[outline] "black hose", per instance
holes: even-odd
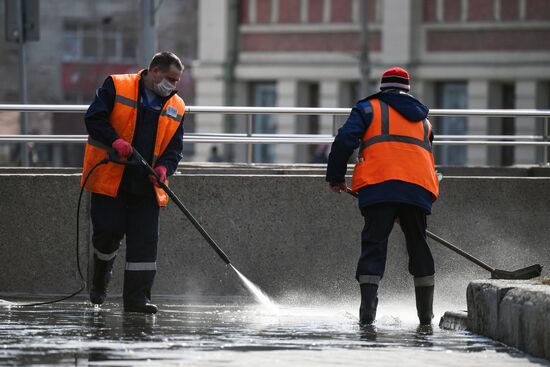
[[[81,188],[78,200],[76,218],[76,258],[77,268],[81,284],[80,288],[76,291],[66,296],[56,299],[47,301],[25,304],[18,304],[15,306],[26,307],[30,307],[34,306],[51,304],[63,301],[73,297],[78,294],[82,292],[86,287],[87,283],[82,271],[80,264],[79,253],[79,227],[80,211],[81,201],[85,186],[89,178],[95,169],[101,165],[108,163],[111,160],[105,159],[94,165],[85,178]]]
[[[133,155],[132,160],[124,161],[117,158],[116,152],[110,150],[108,157],[96,164],[88,173],[83,182],[80,192],[77,206],[76,223],[76,259],[78,272],[82,286],[76,291],[71,294],[58,299],[48,301],[25,304],[17,304],[17,306],[26,307],[51,304],[66,300],[80,293],[85,289],[87,284],[81,269],[79,257],[79,225],[81,198],[86,184],[89,178],[95,169],[101,165],[110,162],[127,165],[136,165],[141,166],[156,178],[159,185],[175,203],[178,207],[186,216],[223,261],[230,266],[231,263],[229,258],[224,252],[210,236],[189,211],[170,188],[160,181],[157,173],[153,169],[137,151],[133,148]]]

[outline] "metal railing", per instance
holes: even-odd
[[[242,133],[187,133],[184,140],[189,143],[247,144],[247,162],[252,164],[252,145],[257,144],[328,144],[332,142],[336,133],[338,125],[337,117],[349,115],[351,108],[314,108],[292,107],[236,107],[214,106],[186,106],[186,113],[197,114],[231,114],[247,116],[246,131]],[[430,111],[430,117],[437,116],[519,117],[540,118],[544,122],[542,135],[436,135],[434,145],[469,145],[514,146],[543,146],[543,154],[542,163],[548,163],[548,147],[550,147],[550,110],[521,109],[434,109]],[[253,116],[263,114],[312,115],[326,115],[333,116],[332,135],[320,134],[315,135],[307,134],[259,134],[253,133]],[[0,135],[0,143],[83,143],[87,141],[87,135]],[[33,112],[51,112],[84,113],[89,105],[14,104],[0,104],[0,111]]]

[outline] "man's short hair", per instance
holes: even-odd
[[[167,72],[173,64],[178,70],[183,71],[184,67],[181,61],[178,56],[171,52],[165,51],[154,54],[149,66],[149,71],[154,67],[158,67],[163,72]]]

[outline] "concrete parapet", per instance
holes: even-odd
[[[550,286],[542,284],[539,280],[520,281],[500,280],[478,280],[470,283],[467,289],[468,321],[468,329],[473,332],[490,337],[538,357],[550,358]]]
[[[359,294],[354,275],[360,248],[360,234],[363,224],[356,199],[344,194],[337,195],[329,191],[323,175],[263,174],[224,174],[200,173],[200,167],[196,167],[198,173],[176,175],[171,180],[171,188],[228,255],[239,270],[275,298],[291,297],[313,302],[329,299],[358,302]],[[441,195],[428,219],[429,229],[497,268],[514,270],[536,262],[550,268],[550,253],[547,249],[550,228],[547,224],[550,212],[550,178],[534,178],[446,177],[441,183]],[[80,175],[46,174],[0,174],[0,248],[3,269],[0,278],[0,296],[10,293],[29,294],[68,293],[78,286],[75,259],[75,214]],[[225,266],[175,205],[161,211],[158,273],[154,289],[155,295],[248,295],[233,272]],[[447,300],[456,310],[465,307],[464,293],[469,281],[490,276],[487,272],[430,240],[436,266],[436,303]],[[390,237],[386,272],[380,288],[381,304],[395,296],[409,300],[414,311],[414,289],[412,276],[408,272],[408,261],[403,235],[397,224]],[[91,246],[88,198],[86,194],[81,219],[81,262],[86,268],[88,250]],[[112,287],[112,294],[121,294],[124,257],[123,248],[117,260]]]
[[[13,293],[20,294],[66,293],[71,290],[75,290],[80,285],[75,258],[76,230],[76,205],[80,188],[79,185],[80,175],[0,175],[0,259],[2,266],[0,281],[0,292],[7,294]],[[89,210],[87,195],[84,194],[80,219],[80,250],[79,254],[85,277],[90,233]]]

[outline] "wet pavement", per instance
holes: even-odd
[[[160,312],[154,316],[122,313],[119,303],[110,302],[100,309],[95,309],[85,302],[66,302],[53,305],[24,308],[0,303],[0,365],[111,366],[173,365],[222,366],[285,366],[292,365],[307,366],[320,365],[353,366],[377,365],[390,366],[424,366],[428,365],[465,366],[550,366],[550,362],[532,357],[495,341],[463,331],[446,331],[434,326],[432,330],[418,330],[414,314],[398,305],[387,305],[380,310],[377,326],[364,330],[357,325],[356,309],[348,306],[312,307],[279,306],[278,311],[253,305],[215,302],[162,303]],[[441,315],[436,315],[435,324]]]

